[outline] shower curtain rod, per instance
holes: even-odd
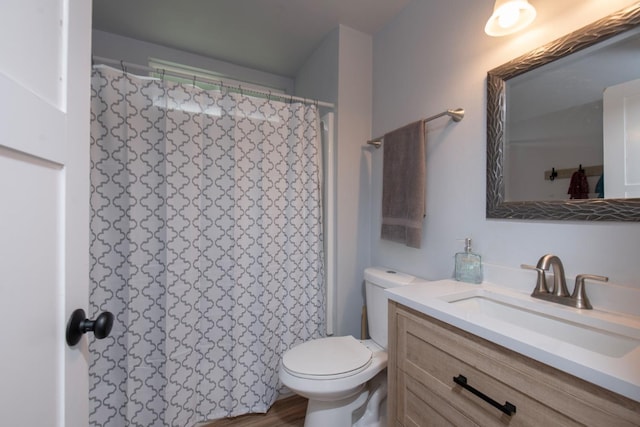
[[[253,89],[244,88],[240,85],[236,86],[226,84],[222,81],[188,74],[175,71],[171,71],[161,68],[155,68],[143,65],[126,62],[122,60],[117,60],[109,58],[97,56],[92,56],[92,63],[112,64],[120,67],[124,72],[128,68],[133,68],[149,72],[154,72],[163,75],[170,75],[193,80],[194,84],[197,81],[216,85],[229,90],[246,94],[255,95],[269,99],[279,99],[291,102],[296,101],[334,109],[335,105],[331,103],[284,94],[275,93]]]
[[[464,117],[465,111],[461,107],[456,109],[450,109],[435,115],[422,119],[423,122],[428,122],[435,119],[446,115],[451,117],[454,122],[460,122]],[[380,136],[369,140],[368,139],[367,144],[375,146],[376,149],[380,147],[385,136]]]

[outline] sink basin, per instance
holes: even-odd
[[[557,339],[564,343],[568,343],[608,357],[620,358],[634,350],[640,346],[640,338],[636,330],[608,320],[587,317],[583,315],[571,316],[577,314],[561,306],[554,307],[549,303],[534,303],[522,301],[499,294],[485,291],[458,295],[450,295],[446,297],[446,301],[457,310],[463,311],[465,317],[469,320],[481,318],[487,318],[493,321],[503,322]]]

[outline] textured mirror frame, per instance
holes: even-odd
[[[623,221],[640,221],[640,199],[596,199],[510,202],[505,200],[505,186],[503,172],[506,114],[506,81],[510,79],[634,28],[640,24],[640,2],[611,15],[489,71],[487,77],[487,172],[486,217],[508,219]]]

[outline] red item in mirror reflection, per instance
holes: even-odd
[[[582,168],[581,168],[573,173],[571,178],[570,185],[568,190],[568,194],[570,194],[570,199],[589,199],[589,186],[586,174]]]

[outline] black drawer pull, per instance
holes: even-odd
[[[504,405],[502,405],[493,399],[471,386],[467,384],[467,378],[460,374],[458,376],[453,378],[454,382],[490,404],[504,413],[511,416],[516,412],[516,406],[507,401]]]

